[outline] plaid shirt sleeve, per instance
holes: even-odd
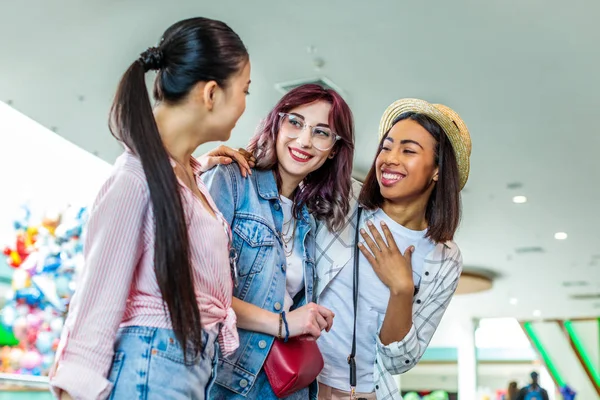
[[[435,252],[433,258],[425,260],[425,267],[439,265],[439,271],[427,285],[414,299],[416,303],[413,312],[413,325],[404,339],[384,346],[377,335],[377,362],[375,368],[375,377],[377,387],[378,399],[395,399],[400,397],[388,397],[383,393],[390,382],[394,385],[389,389],[394,391],[396,385],[391,375],[401,374],[411,369],[416,365],[423,355],[442,318],[445,311],[457,287],[462,267],[462,257],[458,248],[453,242],[444,245],[443,250],[439,252]]]

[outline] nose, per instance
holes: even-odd
[[[384,155],[383,162],[384,164],[391,165],[398,165],[399,163],[399,155],[397,151],[391,151]]]
[[[305,126],[300,133],[296,140],[296,141],[300,146],[304,148],[308,148],[312,147],[312,136],[311,129],[309,126]]]

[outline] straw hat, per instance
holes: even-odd
[[[443,129],[450,141],[455,153],[458,165],[460,184],[461,191],[467,182],[470,169],[471,139],[468,129],[464,122],[456,112],[445,105],[437,104],[431,104],[423,100],[406,98],[398,100],[390,105],[386,110],[382,116],[379,128],[379,140],[392,128],[392,124],[395,119],[402,114],[408,112],[412,112],[426,115],[438,123]]]

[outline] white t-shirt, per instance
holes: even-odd
[[[332,281],[320,296],[320,304],[335,311],[335,320],[331,332],[323,331],[318,343],[324,359],[324,367],[319,377],[319,381],[334,388],[349,391],[349,369],[347,358],[351,351],[354,311],[352,302],[354,262],[353,258]],[[357,315],[357,349],[356,353],[357,375],[357,391],[369,393],[375,390],[373,377],[376,354],[376,335],[383,322],[389,299],[390,291],[378,277],[365,257],[360,252],[359,265],[359,295]],[[435,248],[434,242],[425,237],[427,231],[412,231],[395,222],[380,209],[373,215],[372,221],[382,235],[380,222],[384,221],[391,231],[399,249],[403,252],[411,245],[416,246],[412,258],[413,278],[415,286],[419,287],[425,257]],[[360,242],[365,243],[361,236]],[[336,255],[330,255],[334,260]],[[364,224],[365,230],[370,231]]]
[[[301,252],[301,247],[297,243],[302,239],[293,235],[295,226],[292,213],[293,203],[291,200],[281,195],[280,197],[283,214],[284,225],[282,230],[284,238],[284,244],[286,255],[286,292],[284,302],[284,310],[288,312],[293,304],[293,299],[304,287],[304,279],[303,256]],[[297,244],[293,245],[294,241]]]

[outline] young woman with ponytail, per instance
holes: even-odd
[[[243,111],[249,85],[250,65],[247,50],[238,35],[222,22],[201,18],[193,18],[176,23],[165,32],[158,47],[149,49],[125,71],[117,90],[110,117],[111,131],[126,149],[116,162],[113,173],[101,189],[92,209],[85,245],[85,268],[72,301],[51,376],[51,388],[61,399],[122,399],[145,398],[168,399],[205,399],[210,385],[217,345],[225,355],[235,351],[239,342],[232,307],[232,279],[229,255],[231,236],[228,226],[199,177],[203,167],[191,156],[198,146],[209,141],[226,141]],[[144,78],[149,69],[158,71],[154,86],[155,107],[151,106]]]

